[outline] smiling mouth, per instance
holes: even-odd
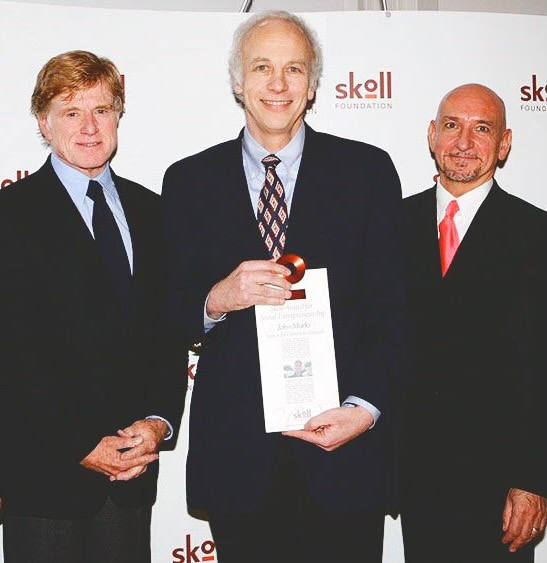
[[[281,101],[267,100],[262,100],[262,102],[266,105],[274,107],[280,107],[287,106],[291,104],[291,101],[287,101],[285,100]]]
[[[477,155],[473,154],[465,154],[455,153],[451,153],[450,152],[449,157],[456,159],[476,159],[477,157]]]

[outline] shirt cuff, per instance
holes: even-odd
[[[164,418],[160,416],[154,415],[150,415],[152,416],[147,416],[146,419],[156,420],[160,420],[164,422],[168,427],[168,432],[164,438],[164,441],[170,440],[173,435],[173,428],[169,421]]]
[[[373,417],[374,421],[369,429],[374,427],[378,420],[381,415],[381,413],[375,406],[368,402],[355,396],[349,396],[342,402],[342,407],[354,405],[355,406],[360,406],[366,409]]]
[[[209,296],[208,294],[204,306],[204,327],[205,333],[209,332],[216,324],[225,320],[227,314],[223,314],[219,319],[214,319],[210,318],[207,314],[207,305]]]

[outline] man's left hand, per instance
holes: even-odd
[[[142,443],[122,453],[121,458],[126,461],[138,458],[142,456],[157,453],[159,446],[169,431],[167,425],[164,421],[157,419],[147,419],[136,421],[128,427],[118,431],[118,435],[123,437],[142,436]],[[126,471],[118,473],[115,477],[111,477],[111,480],[129,480],[143,473],[147,467],[136,466]]]
[[[503,513],[503,530],[505,533],[502,539],[503,544],[509,544],[509,552],[515,552],[529,542],[535,539],[545,530],[546,524],[546,498],[523,490],[512,488],[509,492],[506,501]]]
[[[373,425],[374,419],[371,413],[361,406],[350,408],[341,407],[328,410],[308,420],[303,430],[289,431],[283,432],[283,435],[300,439],[314,444],[327,451],[332,451],[344,445],[361,434]]]

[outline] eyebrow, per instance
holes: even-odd
[[[478,124],[483,124],[491,126],[495,126],[495,122],[490,120],[482,119],[478,118],[480,119],[471,119]],[[460,121],[462,120],[461,116],[452,116],[448,115],[442,117],[443,122],[444,121]]]
[[[250,65],[251,64],[259,62],[271,62],[271,59],[267,57],[262,57],[258,56],[260,57],[256,57],[250,61]],[[300,64],[307,67],[307,63],[305,59],[293,59],[295,60],[291,60],[285,65]]]
[[[112,102],[111,104],[101,104],[93,107],[92,109],[111,109],[115,106]],[[65,107],[60,109],[62,109],[62,111],[81,111],[82,109],[80,106],[76,105]]]

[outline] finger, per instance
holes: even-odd
[[[132,435],[128,436],[115,436],[109,437],[107,441],[105,441],[104,446],[117,450],[135,447],[139,445],[143,442],[143,437],[140,435]]]
[[[134,460],[140,457],[144,456],[155,455],[157,456],[157,452],[154,441],[150,440],[136,447],[122,451],[120,456],[122,460]]]
[[[510,544],[509,549],[510,552],[515,552],[522,548],[525,545],[531,540],[535,537],[529,533],[528,535],[520,535]]]
[[[531,540],[534,536],[532,531],[533,527],[530,521],[528,519],[518,522],[512,521],[507,532],[504,537],[508,540],[504,543],[509,543],[509,551],[515,552]]]
[[[271,259],[267,260],[252,260],[241,263],[238,269],[245,271],[257,271],[270,272],[282,276],[287,276],[291,274],[290,269],[285,266],[278,264],[275,259]]]
[[[317,442],[317,436],[314,432],[310,432],[305,430],[297,430],[295,431],[286,431],[282,433],[285,437],[286,436],[302,440],[311,443],[318,445]]]
[[[283,290],[291,290],[292,284],[288,281],[281,275],[268,272],[263,274],[256,278],[255,283],[262,285],[267,288],[273,289],[278,291]]]
[[[502,529],[505,533],[508,530],[511,516],[512,512],[512,506],[510,502],[506,502],[503,512],[502,517]]]
[[[158,459],[160,454],[155,453],[145,452],[138,455],[132,455],[133,451],[129,450],[121,454],[118,466],[123,470],[133,466],[145,463],[149,463]]]
[[[126,471],[119,472],[116,474],[110,477],[110,481],[127,481],[136,478],[145,473],[147,469],[147,465],[140,465],[130,469]]]

